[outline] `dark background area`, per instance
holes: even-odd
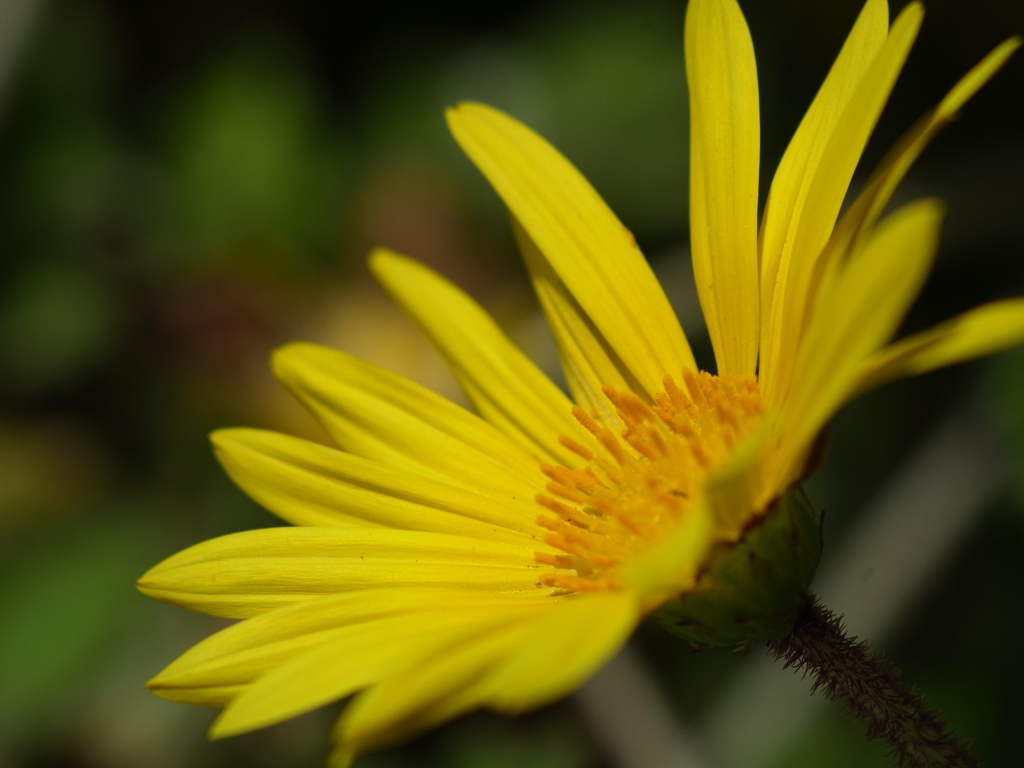
[[[141,689],[143,681],[221,623],[147,600],[134,591],[133,581],[157,560],[204,538],[276,522],[231,485],[213,459],[205,435],[216,427],[248,424],[326,440],[272,379],[265,363],[273,346],[298,338],[340,346],[461,399],[441,361],[372,284],[363,264],[369,248],[381,244],[429,262],[475,294],[526,349],[553,371],[552,346],[536,314],[500,203],[446,134],[442,108],[465,98],[486,101],[530,123],[579,166],[633,232],[663,278],[702,360],[710,360],[687,264],[687,111],[681,40],[685,5],[681,2],[376,3],[78,0],[11,0],[0,20],[0,768],[322,765],[330,712],[222,743],[206,744],[203,733],[214,713],[160,701]],[[1024,617],[1024,355],[1020,350],[881,390],[846,408],[831,429],[831,455],[810,490],[828,514],[829,557],[872,499],[939,420],[966,407],[999,435],[1014,477],[996,501],[976,513],[966,534],[888,636],[885,652],[958,721],[990,766],[1019,765],[1018,727],[1024,714]],[[950,206],[937,267],[904,329],[912,331],[993,298],[1024,294],[1024,58],[1018,55],[935,142],[904,183],[898,200],[937,194]],[[762,109],[762,190],[848,31],[859,1],[749,0],[743,3],[758,56]],[[384,768],[412,766],[581,768],[614,764],[573,699],[516,721],[477,714],[364,764]],[[971,3],[930,1],[921,35],[858,172],[855,190],[888,146],[997,43],[1024,30],[1024,4],[1014,0]],[[724,651],[695,654],[656,627],[644,627],[635,642],[675,713],[700,722],[721,687],[750,660]],[[862,732],[830,711],[776,765],[882,766],[885,750],[864,745]]]

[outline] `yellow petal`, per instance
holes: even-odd
[[[761,262],[762,370],[771,368],[778,352],[778,339],[772,340],[770,330],[779,331],[770,322],[773,312],[778,315],[779,309],[774,303],[783,299],[777,280],[781,261],[789,259],[798,229],[802,226],[810,189],[819,172],[824,153],[850,100],[886,39],[888,31],[888,5],[886,0],[868,0],[858,18],[833,66],[793,137],[779,165],[772,183],[765,209],[761,234],[760,254]],[[762,391],[767,377],[762,372]]]
[[[784,406],[785,444],[780,462],[791,481],[799,473],[804,451],[835,411],[852,396],[864,361],[892,336],[919,290],[930,268],[937,247],[940,221],[945,208],[936,200],[923,200],[905,206],[890,216],[868,240],[861,252],[855,254],[828,295],[822,295],[800,354],[791,392]]]
[[[583,595],[565,599],[562,604],[539,620],[520,644],[495,672],[490,682],[492,692],[487,698],[487,704],[501,712],[516,714],[551,702],[571,692],[602,665],[623,645],[642,616],[632,593],[624,591],[595,595]]]
[[[429,664],[414,663],[360,696],[343,714],[336,729],[339,764],[343,756],[385,745],[477,707],[490,706],[504,712],[518,712],[544,704],[569,692],[622,645],[640,617],[632,594],[622,592],[613,594],[578,596],[549,601],[549,605],[511,617],[496,631],[473,636],[432,658]]]
[[[819,272],[829,271],[822,279],[826,281],[835,278],[835,271],[846,257],[856,238],[873,226],[891,199],[893,193],[909,169],[938,132],[956,117],[958,112],[1005,63],[1021,44],[1020,38],[1014,38],[1006,41],[996,48],[958,82],[938,105],[906,133],[887,155],[866,187],[838,224],[819,267]]]
[[[471,645],[459,645],[447,653],[423,660],[420,673],[413,672],[414,692],[421,695],[418,708],[399,712],[388,712],[376,723],[354,730],[351,724],[350,710],[359,714],[363,699],[375,705],[382,700],[376,696],[377,688],[364,692],[341,714],[332,730],[334,746],[328,761],[328,768],[349,768],[360,754],[387,748],[459,717],[481,707],[487,680],[472,680],[473,676],[493,663],[495,656],[507,651],[517,642],[513,629],[505,628],[495,631]]]
[[[351,622],[337,629],[314,646],[277,665],[251,685],[226,708],[210,730],[213,738],[223,738],[263,727],[306,712],[379,682],[410,666],[430,666],[426,662],[453,645],[514,621],[521,615],[532,615],[543,603],[496,599],[489,604],[478,600],[464,601],[452,596],[444,604],[425,590],[425,607],[410,605],[406,611]]]
[[[335,758],[342,766],[358,752],[386,745],[483,705],[514,714],[546,703],[570,692],[623,644],[640,617],[631,594],[621,593],[567,598],[553,605],[508,619],[500,628],[470,637],[431,658],[429,664],[413,663],[357,698],[343,714],[336,729],[337,748]]]
[[[217,456],[233,480],[256,501],[289,523],[317,527],[385,527],[455,534],[521,543],[542,533],[535,523],[538,511],[532,499],[524,498],[522,504],[506,507],[494,498],[284,434],[254,429],[217,430],[211,437]]]
[[[219,706],[223,706],[267,671],[310,648],[336,639],[339,629],[352,625],[429,610],[439,610],[460,601],[494,602],[503,598],[491,595],[481,596],[464,590],[415,587],[387,589],[370,589],[315,598],[282,607],[231,625],[195,645],[147,683],[147,687],[162,697],[187,703],[206,703],[214,697],[222,697]]]
[[[222,708],[247,689],[245,685],[229,686],[219,686],[207,685],[184,688],[151,686],[147,684],[154,694],[166,700],[189,705]]]
[[[907,6],[894,23],[887,39],[857,84],[830,136],[811,177],[807,182],[799,218],[787,226],[789,239],[782,251],[774,284],[763,286],[773,296],[762,344],[759,382],[762,395],[770,405],[780,405],[788,390],[800,344],[810,298],[809,291],[818,258],[828,241],[853,174],[865,145],[888,97],[918,32],[923,14],[920,4],[915,2]],[[775,215],[770,206],[769,215]]]
[[[715,352],[719,375],[746,376],[756,372],[759,337],[759,305],[757,247],[757,220],[760,135],[757,75],[753,48],[746,22],[735,0],[689,0],[685,28],[685,50],[690,99],[691,141],[690,172],[690,222],[693,265],[698,293]]]
[[[620,427],[620,421],[612,405],[602,391],[607,384],[620,392],[642,392],[643,388],[633,377],[628,369],[586,314],[519,223],[513,217],[513,229],[540,303],[555,337],[569,388],[576,403],[607,426],[613,428]]]
[[[290,344],[276,351],[273,360],[275,375],[304,403],[345,450],[396,468],[423,474],[465,488],[492,495],[503,504],[516,507],[525,498],[532,498],[544,488],[536,460],[493,426],[442,397],[398,375],[336,350],[311,344]]]
[[[989,355],[1019,344],[1024,338],[1024,299],[1012,299],[991,303],[974,309],[925,331],[910,336],[882,349],[866,360],[861,369],[858,394],[897,379],[921,374],[942,367]]]
[[[466,103],[448,111],[449,128],[462,148],[485,175],[597,329],[650,397],[661,390],[664,375],[695,367],[690,349],[671,307],[633,238],[580,173],[546,141],[509,116],[483,105]]]
[[[701,569],[707,561],[708,552],[718,537],[718,529],[710,507],[706,502],[693,505],[682,522],[670,534],[646,551],[636,556],[623,568],[622,579],[628,589],[639,596],[641,607],[645,612],[653,610],[667,599],[693,586]]]
[[[443,586],[500,591],[538,592],[534,548],[444,534],[374,528],[293,528],[289,527],[241,532],[200,543],[163,561],[140,579],[138,588],[149,596],[200,612],[241,619],[315,596],[372,587]]]
[[[430,623],[424,616],[431,613],[444,613],[456,607],[461,610],[492,609],[506,604],[513,607],[539,599],[447,588],[410,587],[369,589],[314,598],[273,610],[237,623],[200,642],[172,663],[146,685],[163,698],[190,703],[207,703],[215,696],[222,697],[219,706],[223,706],[268,672],[313,648],[342,641],[358,645],[360,635],[351,628],[375,622],[398,638]]]
[[[379,248],[370,258],[371,269],[395,301],[407,311],[428,336],[445,358],[480,414],[528,452],[561,464],[575,465],[579,458],[559,444],[559,436],[571,436],[578,441],[589,439],[589,435],[571,415],[572,403],[507,337],[488,314],[464,292],[421,263]]]
[[[410,657],[377,685],[358,696],[343,712],[335,732],[341,750],[356,753],[388,745],[483,705],[491,688],[490,679],[494,669],[523,643],[539,615],[549,614],[560,607],[557,603],[503,614],[500,619],[470,626],[460,635],[452,633],[426,655]]]

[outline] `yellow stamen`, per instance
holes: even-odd
[[[732,380],[701,372],[683,371],[684,390],[669,375],[664,378],[664,391],[656,395],[652,406],[633,393],[603,387],[604,395],[615,409],[624,429],[618,435],[575,406],[572,414],[595,439],[591,448],[564,436],[560,443],[587,462],[582,468],[544,465],[540,469],[549,479],[547,494],[538,495],[537,502],[554,514],[539,516],[537,523],[549,531],[545,542],[566,554],[536,553],[536,561],[558,570],[542,575],[541,584],[572,592],[619,589],[618,571],[623,564],[661,539],[677,525],[702,496],[706,473],[727,461],[738,441],[753,429],[765,409],[754,377]]]

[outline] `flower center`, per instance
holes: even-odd
[[[727,461],[737,443],[752,430],[765,410],[754,377],[734,379],[684,371],[685,391],[669,375],[664,378],[665,391],[657,394],[653,407],[634,394],[604,387],[604,394],[615,408],[624,427],[619,434],[602,425],[577,406],[572,414],[597,440],[593,450],[565,436],[560,442],[587,462],[582,468],[543,465],[541,469],[549,479],[547,494],[538,495],[537,501],[554,515],[541,515],[536,522],[549,531],[545,541],[565,554],[536,553],[536,561],[556,568],[540,577],[543,585],[571,591],[613,590],[621,587],[617,572],[625,562],[664,538],[702,497],[706,474]]]

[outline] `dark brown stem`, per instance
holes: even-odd
[[[769,652],[790,667],[809,673],[813,679],[812,692],[821,689],[829,699],[843,702],[851,715],[868,723],[868,738],[884,738],[890,745],[902,768],[980,768],[980,763],[969,754],[967,743],[951,734],[943,717],[928,705],[920,693],[900,679],[900,672],[870,650],[867,644],[846,636],[840,617],[823,607],[812,594],[790,635],[784,639],[767,642]]]

